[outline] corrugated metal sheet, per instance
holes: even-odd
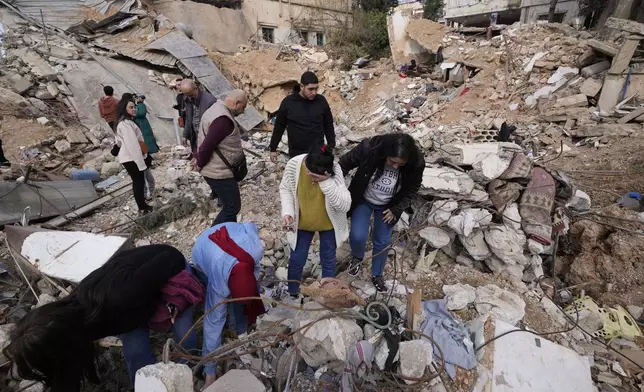
[[[4,195],[0,205],[0,226],[20,221],[23,211],[27,206],[31,207],[30,214],[31,219],[36,219],[54,216],[71,211],[96,199],[97,194],[91,181],[70,181],[29,182],[29,184],[10,182],[0,182],[0,194]]]
[[[92,44],[103,49],[110,50],[129,58],[150,63],[159,66],[172,68],[176,67],[176,58],[171,54],[165,51],[159,50],[147,50],[147,45],[149,45],[148,36],[154,33],[152,24],[145,28],[137,27],[129,28],[119,33],[112,35],[107,35],[93,41]]]
[[[97,13],[104,16],[108,11],[129,11],[136,0],[14,0],[11,4],[30,17],[39,21],[41,20],[41,16],[40,11],[42,11],[46,25],[53,26],[64,30],[87,19],[95,18]]]

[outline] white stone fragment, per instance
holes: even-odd
[[[447,298],[447,310],[460,310],[466,307],[476,299],[476,293],[475,288],[467,284],[456,284],[454,285],[444,285],[442,288],[444,293]]]
[[[520,296],[509,291],[504,290],[493,284],[490,284],[476,289],[476,298],[474,302],[477,312],[483,315],[490,313],[493,317],[515,326],[525,315],[525,302]]]
[[[193,385],[192,372],[188,366],[183,364],[170,363],[166,364],[162,363],[146,366],[136,371],[135,384],[135,392],[185,392],[192,391]]]

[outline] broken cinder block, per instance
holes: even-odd
[[[588,97],[584,94],[578,94],[571,96],[557,99],[556,103],[555,105],[559,107],[582,107],[588,105]]]

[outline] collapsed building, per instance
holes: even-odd
[[[631,153],[638,145],[644,114],[638,92],[638,44],[642,25],[620,19],[608,20],[606,34],[556,24],[507,26],[493,39],[469,36],[417,17],[417,5],[395,10],[390,19],[392,58],[345,69],[322,49],[295,42],[274,46],[250,42],[252,35],[231,44],[196,29],[208,15],[240,15],[240,9],[229,8],[189,2],[165,2],[141,9],[132,2],[101,2],[86,15],[65,1],[56,15],[43,12],[46,28],[37,20],[41,13],[26,0],[12,2],[22,16],[2,8],[6,54],[0,94],[3,104],[3,141],[17,167],[2,170],[1,195],[11,191],[0,207],[1,223],[14,224],[3,235],[8,246],[0,248],[3,265],[23,267],[27,282],[11,267],[0,273],[2,294],[0,344],[6,344],[6,332],[31,309],[68,294],[76,282],[123,247],[169,242],[189,257],[194,239],[215,215],[208,187],[190,167],[188,150],[177,143],[172,110],[176,77],[193,77],[219,98],[235,87],[247,90],[254,106],[241,118],[249,164],[249,177],[240,185],[243,205],[239,220],[257,222],[264,245],[262,292],[268,310],[252,333],[227,340],[209,358],[230,358],[221,365],[226,372],[210,390],[244,391],[340,389],[351,390],[400,390],[403,385],[431,391],[509,390],[550,391],[636,390],[642,386],[641,338],[643,266],[642,218],[637,200],[626,209],[615,205],[614,198],[642,188],[636,177],[642,161]],[[377,294],[365,275],[322,281],[319,253],[312,251],[304,269],[306,302],[299,308],[282,303],[290,249],[280,228],[278,187],[280,172],[265,159],[270,133],[269,116],[305,69],[314,69],[321,78],[321,90],[334,110],[339,155],[366,137],[389,132],[408,132],[418,141],[428,161],[418,198],[397,229],[386,272],[388,293]],[[97,116],[96,102],[105,83],[121,92],[132,91],[146,94],[153,127],[162,145],[154,168],[159,187],[156,213],[142,218],[134,217],[128,177],[109,151],[114,137]],[[194,389],[192,370],[176,363],[182,356],[163,335],[157,337],[158,346],[168,345],[166,359],[138,374],[136,391],[186,391]],[[116,391],[123,384],[118,338],[101,340],[105,388]],[[43,237],[66,238],[60,250],[106,241],[89,266],[71,252],[42,257]],[[73,180],[78,170],[96,171],[101,181]],[[179,6],[200,11],[195,20],[180,20]],[[40,387],[29,382],[3,381],[9,390]],[[423,71],[400,67],[425,55]],[[340,265],[348,259],[347,244],[337,250]],[[355,361],[356,350],[372,351],[372,356]],[[287,2],[270,2],[272,7],[287,7]],[[17,166],[31,167],[25,174]]]

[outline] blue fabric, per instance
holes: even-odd
[[[149,327],[142,327],[119,336],[123,344],[123,350],[129,373],[132,385],[134,385],[135,374],[141,368],[153,364],[157,362],[150,343]],[[193,308],[191,307],[182,313],[175,321],[172,328],[173,330],[175,341],[179,342],[192,326],[193,322]],[[182,346],[191,353],[196,354],[197,344],[197,336],[194,330],[187,337]]]
[[[468,337],[468,332],[466,327],[455,320],[446,308],[446,299],[438,299],[440,300],[423,301],[423,307],[427,317],[421,328],[422,332],[426,335],[431,337],[441,349],[445,357],[445,368],[450,377],[454,379],[456,375],[456,370],[455,365],[469,370],[475,367],[477,363],[474,352],[472,347],[464,344],[464,339]],[[434,347],[434,355],[438,358],[440,354]]]
[[[642,195],[640,193],[634,192],[629,192],[628,195],[628,197],[638,200],[638,201],[642,199]]]
[[[298,230],[297,237],[296,248],[291,251],[288,269],[288,280],[302,280],[303,270],[307,260],[311,243],[315,233],[310,231]],[[328,230],[319,232],[320,240],[320,260],[322,268],[322,277],[334,277],[336,270],[336,250],[337,248],[334,230]],[[290,294],[299,294],[300,284],[296,282],[288,282],[288,290]]]
[[[263,256],[263,246],[260,239],[257,226],[252,223],[237,223],[229,222],[214,226],[204,231],[196,240],[192,253],[192,261],[204,274],[207,281],[207,288],[205,308],[206,313],[216,305],[230,296],[230,291],[228,287],[228,280],[231,270],[239,261],[220,249],[208,236],[222,227],[226,227],[231,238],[255,260],[255,277],[259,278],[260,266],[259,262]],[[218,348],[221,344],[221,334],[226,321],[228,306],[219,306],[205,317],[204,323],[203,352],[204,356]],[[242,330],[239,324],[245,323],[243,330],[245,331],[248,323],[240,317],[235,317],[239,312],[243,313],[243,309],[231,313],[231,321],[235,318],[235,331]],[[206,363],[204,369],[206,374],[215,374],[216,362]]]
[[[393,225],[388,224],[383,221],[384,206],[376,206],[367,202],[363,202],[355,207],[351,215],[350,242],[351,251],[353,256],[359,259],[364,259],[366,244],[369,236],[370,220],[373,212],[374,217],[373,240],[373,255],[377,255],[372,258],[372,276],[375,277],[384,275],[384,269],[388,256],[388,252],[384,251],[391,243],[393,231]]]

